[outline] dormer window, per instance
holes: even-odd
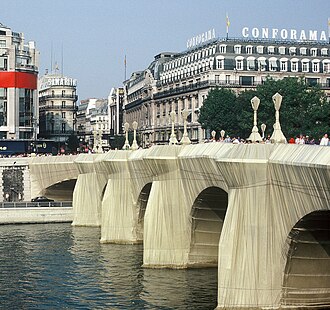
[[[250,57],[247,58],[247,70],[255,70],[255,58],[250,56]]]
[[[291,72],[298,72],[298,60],[297,58],[293,58],[292,60],[291,58]]]
[[[296,47],[290,47],[289,50],[289,54],[292,55],[296,55]]]
[[[247,45],[246,48],[246,53],[249,54],[253,54],[253,46],[251,45]]]
[[[326,48],[322,48],[321,51],[321,56],[328,56],[328,49]]]
[[[300,50],[300,55],[307,55],[307,48],[305,47],[301,47]]]
[[[226,47],[228,46],[223,44],[219,46],[219,52],[223,54],[226,53]]]
[[[279,50],[279,54],[281,55],[285,55],[286,49],[284,46],[281,46],[277,49]]]
[[[234,53],[237,54],[241,54],[241,45],[235,45],[234,48]]]
[[[261,46],[257,46],[257,53],[259,54],[263,54],[263,48],[265,47]]]
[[[261,71],[265,71],[266,69],[266,59],[265,57],[262,57],[258,58],[258,69]]]
[[[243,70],[243,61],[244,57],[240,56],[239,56],[235,58],[236,64],[236,69],[239,70]]]
[[[268,54],[269,54],[273,55],[275,52],[275,47],[273,46],[268,46]]]
[[[311,51],[311,56],[314,57],[318,56],[317,55],[317,48],[311,48],[310,53]]]

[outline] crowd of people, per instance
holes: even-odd
[[[291,137],[288,141],[289,144],[307,144],[311,145],[330,146],[330,140],[327,133],[322,138],[318,140],[311,138],[307,134],[307,136],[301,134],[295,138]],[[239,137],[230,137],[228,134],[225,138],[220,137],[217,141],[215,138],[211,139],[206,139],[203,143],[215,142],[219,142],[237,144],[249,144],[253,142],[247,139],[243,139]],[[51,153],[37,153],[39,154],[31,153],[25,153],[23,154],[14,154],[8,155],[0,154],[0,158],[23,157],[48,156],[55,156]],[[257,143],[266,144],[271,144],[271,138],[269,134],[268,136],[262,139],[262,141],[257,141]],[[56,156],[72,155],[76,155],[81,152],[73,152],[67,153],[59,152]],[[86,153],[90,154],[94,152],[92,150],[88,150]]]
[[[328,134],[324,134],[324,135],[321,139],[317,140],[313,139],[315,138],[311,138],[307,135],[308,136],[301,134],[296,137],[297,138],[291,137],[288,141],[289,144],[306,144],[315,145],[326,146],[330,146],[330,141],[328,137]],[[217,140],[215,139],[207,139],[204,141],[205,143],[212,142],[220,142],[238,144],[247,144],[252,143],[252,141],[247,139],[243,139],[239,137],[230,137],[228,134],[225,138],[221,138]],[[268,136],[262,139],[261,141],[257,141],[257,143],[268,144],[272,143],[271,142],[271,138],[269,134]]]

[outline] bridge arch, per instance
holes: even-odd
[[[73,193],[76,183],[77,179],[73,178],[75,179],[70,179],[61,181],[56,183],[49,186],[43,190],[43,195],[56,201],[72,201],[73,197]]]
[[[286,257],[286,263],[283,277],[281,305],[291,307],[297,307],[301,306],[318,309],[324,309],[326,306],[330,306],[330,210],[315,211],[306,215],[297,222],[290,232],[287,238],[287,243],[288,249]]]
[[[228,205],[228,193],[219,187],[211,186],[199,193],[193,204],[191,211],[191,240],[189,256],[189,265],[199,265],[213,267],[217,267],[219,240]]]
[[[142,243],[143,241],[144,220],[144,218],[150,193],[152,185],[152,182],[148,182],[150,183],[145,184],[140,193],[138,197],[137,204],[138,211],[137,226],[136,230],[137,236],[137,241]]]

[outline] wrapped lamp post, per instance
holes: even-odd
[[[263,140],[265,138],[265,134],[266,126],[265,124],[261,124],[262,138]]]
[[[176,145],[178,142],[177,138],[176,138],[174,126],[175,124],[175,120],[176,114],[174,110],[172,110],[170,114],[171,123],[172,127],[171,132],[169,143],[169,145]]]
[[[125,142],[123,148],[125,150],[126,150],[130,149],[129,140],[128,142],[128,137],[129,123],[127,122],[124,123],[125,137]]]
[[[262,141],[262,139],[258,131],[257,122],[257,111],[260,103],[260,99],[256,96],[251,99],[251,104],[254,111],[254,125],[251,133],[248,139],[249,140],[253,142],[260,141]]]
[[[184,132],[181,140],[180,143],[186,145],[191,144],[191,142],[188,136],[187,129],[187,118],[189,113],[185,108],[182,112],[183,121],[184,125]]]
[[[274,127],[274,131],[271,137],[271,142],[274,143],[287,143],[287,141],[281,129],[281,127],[279,119],[279,112],[281,105],[282,100],[282,96],[278,93],[276,93],[272,98],[276,112],[275,113],[275,124],[272,126]]]
[[[138,124],[135,120],[132,124],[132,125],[134,132],[133,136],[133,140],[131,148],[133,150],[137,150],[138,148],[138,146],[136,138],[136,133],[138,125]]]

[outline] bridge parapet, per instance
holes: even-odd
[[[35,197],[40,195],[44,195],[46,189],[53,185],[66,181],[71,180],[77,179],[79,173],[77,167],[73,163],[77,156],[75,155],[66,155],[64,156],[38,156],[29,158],[29,166],[31,185],[31,197]]]

